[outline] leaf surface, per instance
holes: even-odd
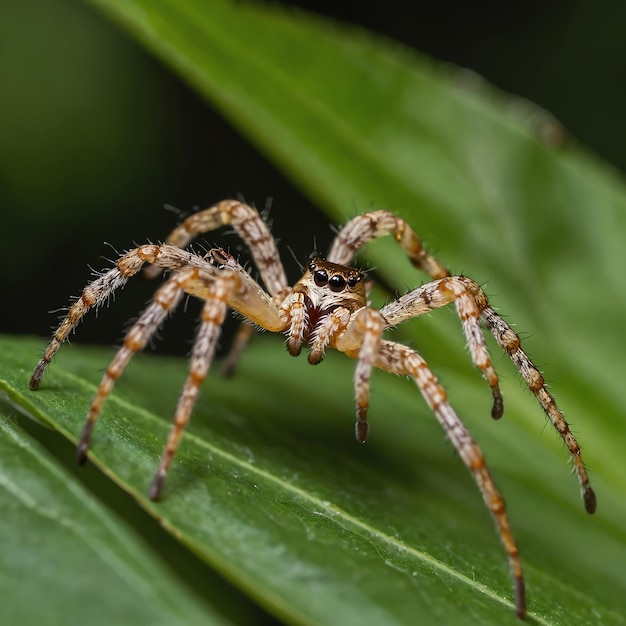
[[[391,377],[376,377],[375,434],[365,447],[352,441],[351,362],[334,359],[315,376],[324,393],[314,398],[307,394],[309,368],[303,362],[284,369],[285,356],[281,342],[262,340],[249,353],[236,382],[211,378],[168,480],[165,500],[156,505],[144,496],[168,429],[167,418],[185,373],[180,360],[140,357],[123,379],[95,434],[92,459],[182,542],[275,613],[292,622],[330,622],[350,606],[348,623],[407,623],[415,613],[432,623],[442,619],[462,623],[469,613],[474,620],[514,623],[505,561],[475,487],[421,403],[412,384]],[[621,567],[619,557],[611,552],[621,530],[594,527],[577,505],[560,453],[542,449],[543,468],[555,466],[555,485],[544,487],[542,474],[498,459],[494,470],[512,506],[513,521],[523,547],[534,607],[541,606],[549,623],[575,605],[582,615],[599,610],[608,624],[619,618],[590,595],[586,584],[611,583],[610,571]],[[58,357],[43,388],[36,393],[26,391],[23,379],[2,376],[14,402],[75,440],[106,356],[102,350],[71,349]],[[562,577],[561,550],[568,551],[568,542],[594,541],[595,559],[580,553],[575,562],[587,566]],[[11,371],[24,371],[34,350],[33,343],[3,341],[4,352],[13,354]],[[512,423],[506,429],[522,450],[530,437]],[[540,529],[559,525],[559,537],[542,536]],[[601,568],[596,559],[604,546],[606,560]],[[551,597],[555,585],[558,589],[558,604]],[[569,493],[558,498],[559,484]]]
[[[0,528],[0,591],[4,600],[0,606],[0,620],[7,624],[59,624],[86,621],[91,624],[225,624],[223,620],[184,588],[172,573],[151,553],[151,549],[120,520],[104,507],[43,448],[2,411],[0,415],[0,503],[4,520]]]
[[[544,368],[558,399],[582,442],[599,500],[599,512],[592,518],[584,514],[561,442],[544,426],[545,419],[505,358],[494,360],[504,382],[505,418],[496,424],[489,417],[489,393],[471,366],[455,318],[443,311],[398,329],[397,338],[419,347],[450,393],[450,400],[482,446],[507,503],[527,574],[530,613],[539,624],[623,624],[626,486],[622,449],[624,438],[623,332],[626,199],[622,183],[603,166],[569,144],[557,122],[528,104],[496,93],[474,76],[436,65],[413,52],[354,29],[252,3],[148,0],[128,2],[99,0],[98,4],[205,96],[327,211],[334,223],[367,209],[385,207],[402,214],[447,265],[484,283],[492,301],[525,336],[525,346]],[[292,623],[369,623],[449,623],[515,623],[505,559],[474,485],[411,384],[382,374],[373,378],[372,436],[366,447],[352,443],[352,362],[333,354],[315,370],[287,357],[278,338],[263,337],[247,354],[235,382],[211,378],[169,479],[165,501],[155,506],[144,495],[161,450],[186,367],[179,361],[143,357],[121,381],[95,433],[93,459],[181,541],[271,611]],[[75,440],[107,356],[102,351],[62,350],[38,394],[25,388],[35,349],[32,344],[3,340],[3,378],[13,400]],[[396,290],[411,288],[422,280],[389,240],[369,247],[364,258]]]

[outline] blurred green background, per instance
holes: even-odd
[[[89,4],[73,0],[4,0],[0,5],[0,84],[2,90],[0,124],[0,200],[3,238],[0,254],[4,298],[0,327],[3,332],[48,336],[57,314],[90,278],[90,270],[111,266],[107,259],[138,242],[162,239],[180,218],[164,207],[167,203],[186,213],[226,197],[240,196],[260,208],[271,206],[270,213],[291,280],[298,278],[298,263],[314,248],[325,250],[333,234],[326,220],[286,179],[205,103]],[[549,110],[568,129],[567,141],[581,141],[623,171],[626,158],[622,113],[626,108],[625,72],[626,44],[622,28],[626,18],[626,3],[558,1],[550,2],[481,3],[480,7],[458,2],[429,3],[417,9],[396,1],[370,7],[347,1],[333,8],[335,18],[361,25],[449,63],[471,69],[503,89],[522,96]],[[136,281],[107,313],[108,324],[99,324],[93,315],[86,321],[76,339],[82,343],[110,343],[118,341],[129,318],[135,316],[154,288],[144,281]],[[180,317],[165,328],[160,352],[187,353],[192,333],[185,319]],[[328,14],[320,2],[286,3]]]

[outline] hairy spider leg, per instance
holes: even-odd
[[[427,274],[433,279],[437,279],[450,276],[450,272],[433,256],[424,249],[421,240],[412,228],[401,218],[385,210],[377,210],[354,217],[339,231],[332,245],[327,258],[330,262],[345,265],[349,264],[359,249],[372,240],[391,234],[403,249],[414,266]]]
[[[116,266],[85,287],[81,296],[68,311],[36,368],[30,382],[31,389],[37,388],[52,357],[89,309],[102,303],[119,287],[139,271],[146,262],[175,272],[158,290],[152,302],[127,333],[122,346],[106,370],[89,410],[77,448],[77,459],[81,464],[85,461],[92,431],[107,397],[134,354],[143,348],[171,310],[176,307],[184,291],[205,301],[198,337],[194,345],[189,375],[180,398],[173,425],[161,462],[150,491],[150,497],[155,500],[159,497],[163,481],[178,445],[183,430],[188,422],[200,387],[212,359],[219,331],[227,309],[231,306],[256,324],[274,332],[280,332],[287,326],[288,316],[276,306],[270,295],[264,292],[232,256],[218,248],[210,250],[203,258],[171,245],[146,244],[124,254],[118,261]]]
[[[169,234],[166,240],[168,244],[183,248],[199,235],[205,234],[226,225],[231,225],[250,251],[257,269],[266,288],[277,304],[281,303],[289,291],[288,283],[276,244],[267,224],[255,209],[249,205],[237,200],[227,199],[189,216]],[[229,377],[234,374],[237,364],[253,334],[254,328],[250,325],[242,322],[222,365],[222,376]],[[155,278],[161,270],[155,266],[144,269],[144,274],[149,278]]]
[[[516,614],[521,618],[526,614],[525,585],[519,552],[511,530],[504,500],[489,471],[483,454],[480,448],[448,402],[447,394],[426,362],[417,352],[401,344],[383,340],[375,362],[375,366],[387,372],[412,377],[426,402],[434,413],[458,453],[471,473],[492,516],[508,557],[509,564],[514,586]]]
[[[268,227],[256,209],[240,201],[231,199],[222,201],[187,217],[166,239],[166,243],[183,248],[199,235],[207,233],[226,225],[231,225],[250,251],[265,287],[271,296],[285,297],[288,283],[275,241]],[[146,272],[150,278],[159,274],[159,268],[146,268]]]
[[[193,268],[175,274],[156,291],[152,301],[125,335],[122,345],[106,369],[89,409],[77,447],[76,454],[77,462],[82,465],[87,461],[87,453],[92,432],[106,400],[110,394],[116,381],[123,373],[133,356],[144,348],[147,343],[161,325],[169,313],[173,311],[180,301],[185,289],[185,283],[192,279],[196,280],[197,268]]]
[[[178,448],[184,430],[188,424],[202,384],[205,379],[211,364],[220,332],[228,307],[228,301],[231,291],[237,287],[237,280],[235,275],[227,273],[212,283],[208,288],[207,298],[202,311],[200,325],[195,339],[189,367],[189,373],[182,392],[179,398],[173,422],[160,462],[149,491],[149,498],[154,501],[159,499],[168,470]]]
[[[146,244],[128,252],[119,259],[116,267],[104,273],[85,287],[81,295],[70,308],[55,332],[41,359],[35,369],[28,386],[33,390],[38,388],[48,365],[62,344],[68,337],[88,311],[93,307],[97,307],[107,300],[113,292],[125,284],[127,280],[139,271],[144,263],[153,263],[161,268],[174,270],[189,267],[201,267],[206,269],[207,265],[200,257],[172,246],[162,245]]]
[[[492,392],[493,402],[491,414],[494,419],[499,419],[503,413],[503,403],[498,378],[492,363],[479,320],[480,313],[472,288],[475,283],[462,277],[450,276],[426,284],[404,295],[382,308],[380,312],[386,322],[388,328],[454,302],[458,317],[460,318],[473,363],[480,369]]]
[[[424,285],[380,309],[383,316],[387,321],[389,327],[454,301],[463,324],[473,362],[483,370],[484,375],[491,386],[494,380],[487,350],[478,321],[478,316],[501,348],[509,357],[521,375],[526,385],[536,398],[568,448],[579,484],[586,511],[592,514],[596,509],[596,497],[583,462],[580,447],[554,398],[547,389],[545,381],[538,369],[522,348],[520,338],[504,320],[490,307],[487,297],[476,282],[466,277],[450,277]],[[492,414],[496,418],[502,415],[503,405],[498,391],[494,398]]]
[[[563,440],[568,448],[579,484],[586,511],[591,514],[595,512],[597,503],[595,493],[591,487],[589,478],[582,457],[581,449],[567,422],[552,395],[548,390],[543,377],[537,368],[522,348],[520,338],[502,318],[488,305],[487,301],[477,298],[478,303],[481,310],[481,318],[496,340],[499,346],[505,351],[520,373],[526,385],[534,395],[544,410],[552,424]]]
[[[169,468],[179,445],[182,434],[190,419],[201,385],[205,378],[213,358],[217,341],[227,311],[230,306],[261,327],[276,332],[284,330],[288,322],[288,316],[276,307],[273,299],[257,285],[231,255],[218,248],[209,251],[205,257],[218,273],[218,277],[206,284],[200,281],[193,281],[189,284],[185,284],[185,291],[205,300],[200,325],[192,353],[189,374],[178,402],[173,424],[158,468],[149,491],[149,497],[153,500],[158,500]]]
[[[354,383],[356,402],[356,412],[355,435],[358,442],[365,443],[369,433],[369,424],[367,419],[370,397],[370,380],[372,370],[376,363],[381,343],[381,338],[385,325],[385,320],[378,310],[370,308],[363,308],[354,313],[347,329],[337,338],[335,348],[357,359],[354,376]]]

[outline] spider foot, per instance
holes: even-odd
[[[493,403],[491,413],[492,418],[497,420],[501,418],[504,410],[503,399],[500,392],[499,388],[495,387],[492,389],[493,393]]]
[[[83,466],[87,461],[87,455],[91,434],[93,427],[93,422],[87,421],[84,426],[77,446],[76,455],[76,461],[79,466]]]
[[[359,411],[355,425],[355,437],[359,443],[365,443],[367,439],[369,432],[369,423],[366,418],[365,411],[359,410]]]
[[[38,389],[42,379],[45,366],[44,362],[40,362],[29,381],[29,390],[34,391]]]
[[[591,487],[589,487],[584,490],[583,495],[584,504],[586,509],[587,513],[591,514],[595,513],[596,509],[596,497],[595,493]]]
[[[43,378],[45,371],[51,360],[51,358],[46,353],[41,359],[37,365],[29,381],[29,390],[34,391],[38,389]],[[59,347],[55,345],[55,351]]]
[[[526,607],[525,588],[525,584],[523,578],[515,578],[515,612],[517,617],[524,619],[526,615]]]
[[[149,490],[149,499],[154,502],[159,501],[161,497],[161,493],[164,482],[166,475],[166,470],[160,468],[155,475],[152,483]]]

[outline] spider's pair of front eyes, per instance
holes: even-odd
[[[340,292],[344,290],[347,284],[350,288],[354,288],[358,283],[360,279],[356,276],[349,276],[347,279],[340,274],[334,274],[329,277],[329,275],[327,271],[323,269],[313,269],[313,280],[318,287],[322,287],[328,285],[331,291],[336,292]]]

